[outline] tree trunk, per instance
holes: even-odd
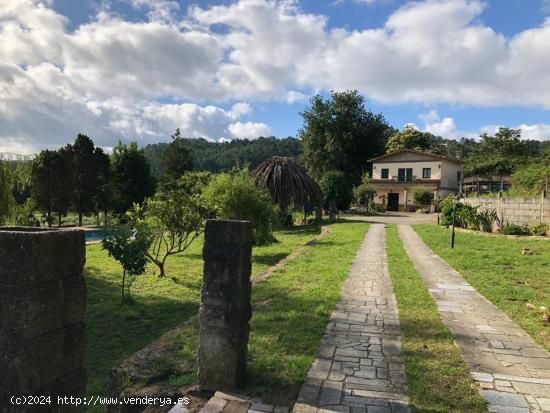
[[[323,207],[321,201],[317,207],[316,212],[316,221],[319,225],[322,221]]]
[[[335,221],[335,217],[336,205],[335,200],[330,200],[329,203],[329,223],[334,223]]]
[[[79,212],[78,223],[79,221],[79,227],[82,227],[83,215],[81,209]]]
[[[163,261],[157,264],[159,268],[160,272],[159,274],[159,278],[164,278],[165,276],[165,262]]]
[[[125,296],[125,285],[126,271],[125,269],[123,270],[122,285],[121,293],[122,297],[122,301],[124,302],[126,301]]]
[[[58,213],[58,227],[61,227],[62,223],[62,217],[61,213]]]

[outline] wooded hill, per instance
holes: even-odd
[[[302,152],[300,140],[290,137],[283,139],[278,139],[274,137],[261,137],[254,140],[233,140],[229,142],[214,142],[203,139],[185,139],[193,157],[194,170],[198,170],[214,172],[227,171],[236,166],[243,166],[247,163],[252,170],[267,158],[277,155],[297,159]],[[150,164],[153,175],[159,178],[163,173],[163,155],[168,143],[148,144],[144,149]]]

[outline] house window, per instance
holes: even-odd
[[[384,179],[388,179],[389,177],[389,169],[384,168],[382,169],[381,170],[381,178]]]
[[[431,168],[423,168],[422,175],[423,179],[431,179]]]
[[[461,175],[461,171],[457,171],[457,183],[460,183],[461,181],[461,177],[462,177]]]
[[[411,168],[399,168],[398,171],[398,181],[403,182],[410,182],[414,179],[412,173],[413,169]]]

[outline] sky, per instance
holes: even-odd
[[[170,136],[178,126],[183,136],[225,140],[274,135],[278,137],[296,136],[303,123],[300,115],[314,94],[329,96],[330,92],[357,89],[366,99],[367,109],[380,113],[397,129],[408,124],[447,138],[476,137],[483,132],[493,133],[500,126],[521,128],[525,139],[550,140],[550,0],[215,0],[0,0],[0,152],[31,154],[46,148],[57,148],[73,140],[79,132],[89,135],[97,144],[108,149],[118,142],[136,140],[142,145],[170,140]]]

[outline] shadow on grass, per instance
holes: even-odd
[[[106,387],[109,370],[123,360],[159,337],[162,333],[187,319],[198,312],[198,304],[191,301],[180,301],[161,297],[157,295],[134,296],[134,301],[130,304],[122,304],[119,285],[101,278],[97,269],[88,267],[85,273],[88,295],[87,322],[87,337],[86,364],[89,374],[87,393],[97,395],[106,395]]]

